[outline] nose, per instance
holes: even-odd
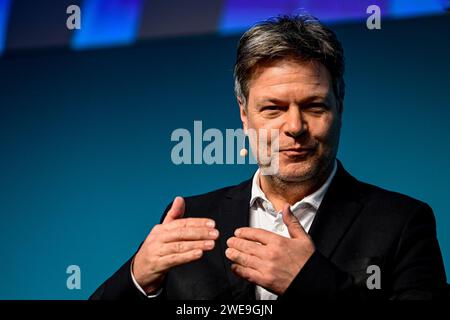
[[[299,108],[295,107],[290,107],[289,110],[286,115],[285,129],[287,134],[290,136],[295,137],[302,135],[307,129],[307,124],[304,119],[301,112],[300,112]]]

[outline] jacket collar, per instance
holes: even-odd
[[[222,204],[219,208],[220,212],[218,218],[217,224],[220,230],[220,243],[226,271],[229,280],[232,300],[255,300],[255,285],[235,275],[231,270],[231,262],[225,255],[225,251],[227,248],[227,240],[234,235],[234,232],[237,228],[249,226],[249,205],[251,194],[252,179],[249,179],[232,188],[226,193],[225,198]]]
[[[337,246],[352,224],[362,208],[361,197],[361,184],[344,169],[340,161],[338,161],[338,169],[334,178],[318,210],[315,218],[310,228],[309,233],[316,247],[325,257],[330,258]]]

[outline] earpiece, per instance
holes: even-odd
[[[245,138],[247,135],[247,131],[245,131],[244,134],[243,142],[243,146],[241,150],[240,151],[240,156],[242,157],[246,157],[248,155],[248,151],[245,147]]]

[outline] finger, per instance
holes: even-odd
[[[261,258],[264,257],[265,250],[264,250],[262,245],[260,243],[248,240],[235,237],[232,237],[227,240],[227,244],[229,248],[232,248],[242,252],[245,253],[249,254],[254,255]]]
[[[232,248],[228,248],[225,252],[226,257],[234,263],[245,267],[249,267],[255,269],[256,269],[260,268],[263,264],[261,259],[255,256],[254,256],[244,253]]]
[[[162,270],[157,270],[160,271],[167,270],[174,267],[179,265],[188,263],[197,260],[202,257],[203,253],[203,251],[199,249],[194,249],[196,250],[193,250],[182,253],[167,255],[159,258],[159,265],[161,269]]]
[[[165,218],[163,222],[163,224],[170,222],[183,216],[185,211],[185,202],[183,198],[178,196],[174,199],[171,208],[167,213]]]
[[[267,244],[273,241],[276,236],[274,233],[261,229],[257,228],[246,227],[242,228],[236,229],[235,234],[236,237],[249,240],[258,242],[262,244]]]
[[[299,221],[293,214],[288,203],[286,203],[283,208],[282,213],[283,222],[285,223],[288,229],[289,235],[290,233],[291,238],[298,238],[304,236],[306,233]]]
[[[244,267],[240,265],[236,264],[232,264],[231,266],[231,270],[238,276],[246,280],[256,284],[261,284],[262,282],[262,274],[258,271],[254,269],[248,267]]]
[[[185,241],[166,243],[161,246],[159,253],[160,256],[163,256],[178,253],[182,253],[198,249],[205,251],[208,251],[213,249],[215,245],[215,240],[199,240],[197,241]]]
[[[175,220],[169,222],[163,226],[168,230],[174,230],[172,229],[187,227],[185,228],[194,227],[205,227],[214,228],[215,224],[214,220],[205,218],[184,218]]]
[[[193,228],[183,227],[185,228],[179,228],[171,230],[168,230],[161,235],[162,237],[161,239],[163,243],[182,241],[203,240],[217,240],[219,233],[217,229],[213,229],[205,227],[201,227]]]

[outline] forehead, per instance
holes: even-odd
[[[297,99],[301,100],[310,96],[317,96],[325,98],[331,93],[331,77],[326,67],[322,63],[311,61],[306,62],[293,59],[284,59],[261,65],[256,68],[253,73],[249,83],[249,99],[262,99],[275,96],[278,98]]]

